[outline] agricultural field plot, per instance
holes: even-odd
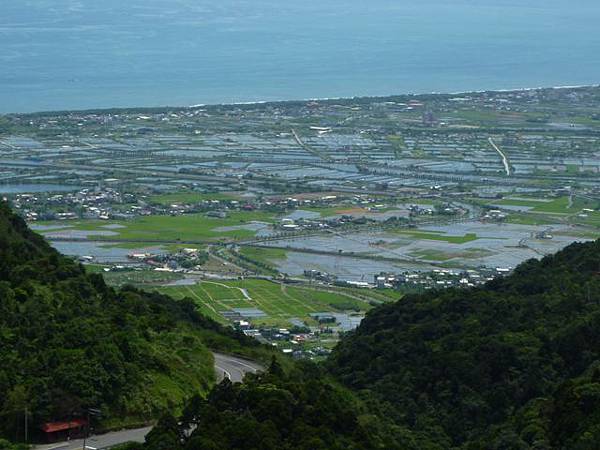
[[[409,214],[408,205],[404,204],[398,205],[392,205],[373,209],[368,207],[358,206],[349,204],[347,205],[340,205],[336,207],[305,207],[301,210],[297,210],[292,218],[329,218],[345,216],[350,216],[356,218],[364,217],[369,219],[378,220],[385,220],[391,217],[408,217]]]
[[[547,216],[539,214],[533,214],[521,212],[519,213],[511,213],[506,220],[506,223],[510,224],[521,225],[539,226],[548,225],[554,225],[558,221],[551,216]]]
[[[104,269],[110,266],[98,264],[85,264],[86,271],[93,273],[102,273],[104,279],[107,284],[111,286],[120,287],[124,285],[131,285],[139,287],[163,285],[167,283],[175,282],[184,278],[184,274],[169,272],[161,272],[147,269],[145,270],[133,270],[131,269],[106,272]]]
[[[596,228],[600,228],[600,211],[595,211],[579,215],[571,220],[576,223],[585,225]],[[597,236],[597,231],[593,236]]]
[[[533,198],[529,199],[523,198],[506,198],[495,203],[501,206],[519,206],[527,208],[527,212],[547,214],[565,215],[577,213],[584,208],[592,208],[598,206],[598,202],[577,197],[571,199],[567,196],[563,196],[555,199],[543,199]]]
[[[186,203],[186,204],[204,201],[219,200],[219,201],[226,200],[238,200],[242,198],[241,193],[233,192],[218,192],[212,193],[190,192],[179,192],[175,193],[170,193],[151,196],[148,199],[151,203],[155,203],[165,205]]]
[[[291,286],[264,280],[249,279],[247,280],[218,282],[214,281],[203,281],[191,286],[169,286],[161,287],[159,291],[178,299],[186,297],[192,298],[197,304],[200,311],[221,322],[226,323],[223,313],[233,312],[237,309],[243,312],[250,311],[257,317],[252,317],[252,322],[256,325],[278,326],[287,327],[291,325],[290,319],[297,319],[309,325],[317,324],[309,314],[327,312],[365,312],[373,306],[366,300],[350,292],[336,291],[332,289],[327,291],[309,287]]]
[[[598,238],[599,234],[591,228],[577,227],[554,220],[548,220],[546,225],[524,219],[538,216],[544,219],[553,219],[549,214],[521,214],[522,223],[485,223],[477,222],[431,225],[418,229],[405,229],[378,231],[329,236],[302,236],[264,243],[268,246],[285,247],[286,258],[272,258],[271,262],[280,272],[299,277],[304,271],[310,269],[337,275],[340,279],[355,281],[370,281],[381,272],[400,272],[408,270],[426,271],[441,268],[514,267],[523,261],[557,251],[575,240]],[[588,220],[590,226],[599,216],[592,213],[586,218],[574,217],[580,220]],[[318,249],[329,254],[300,253],[296,249],[306,251]],[[554,238],[536,238],[545,231]]]
[[[61,235],[73,237],[75,232],[85,232],[85,237],[91,237],[103,239],[110,241],[129,240],[144,241],[180,241],[225,240],[233,240],[254,237],[257,232],[254,222],[272,222],[275,216],[270,213],[253,211],[251,212],[230,212],[226,218],[215,218],[207,217],[203,214],[189,214],[177,216],[154,216],[140,217],[127,221],[109,221],[87,220],[64,222],[39,222],[43,226],[57,226],[53,230],[42,233],[61,237]]]
[[[343,208],[339,207],[304,207],[303,210],[314,213],[319,215],[317,217],[325,218],[343,214]]]
[[[600,228],[600,212],[596,210],[600,205],[599,201],[586,198],[574,197],[570,199],[566,196],[554,199],[524,198],[506,198],[496,203],[500,208],[518,208],[519,212],[511,212],[508,217],[508,222],[513,224],[534,225],[553,225],[558,222],[574,224],[582,226],[590,227],[593,234],[593,228]]]
[[[277,271],[276,267],[277,263],[287,259],[287,252],[282,249],[278,249],[262,247],[261,248],[251,247],[242,247],[239,252],[234,254],[234,258],[238,259],[238,263],[250,270],[267,275],[277,275]]]
[[[473,233],[467,233],[463,235],[446,235],[445,233],[436,231],[425,231],[403,230],[398,230],[394,232],[396,233],[409,236],[413,238],[422,240],[441,241],[448,243],[457,244],[462,244],[477,240],[478,238],[477,234]]]
[[[367,290],[359,288],[347,287],[338,287],[339,292],[348,293],[372,303],[393,301],[397,301],[401,298],[403,294],[397,290],[391,289],[373,289]]]
[[[458,250],[453,252],[449,251],[444,251],[432,249],[426,249],[416,250],[411,253],[411,255],[424,260],[435,261],[448,261],[454,259],[476,259],[491,256],[495,253],[485,249],[473,248],[469,248],[464,250]]]

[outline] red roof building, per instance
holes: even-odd
[[[78,437],[82,436],[87,425],[87,420],[82,418],[77,418],[67,421],[45,423],[41,426],[41,430],[45,433],[47,441],[54,442],[73,437]]]

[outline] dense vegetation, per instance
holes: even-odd
[[[167,410],[176,411],[194,394],[207,392],[214,381],[213,357],[205,344],[215,348],[257,345],[197,313],[195,304],[190,300],[175,301],[159,294],[149,294],[130,288],[117,291],[106,286],[100,274],[87,274],[82,266],[56,252],[38,235],[30,231],[20,218],[11,213],[7,205],[0,202],[0,435],[12,440],[22,440],[25,411],[29,414],[30,432],[44,421],[66,419],[82,413],[85,408],[93,407],[103,409],[105,426],[115,423],[151,420]]]
[[[357,331],[339,344],[328,364],[332,373],[347,386],[371,402],[381,415],[385,415],[428,441],[431,448],[498,449],[584,449],[599,448],[600,438],[600,241],[592,243],[573,244],[558,254],[521,264],[512,276],[492,282],[482,288],[470,290],[451,290],[404,297],[402,301],[380,307],[369,314]]]
[[[369,413],[353,394],[331,381],[323,371],[311,363],[299,363],[286,373],[275,361],[266,373],[247,375],[244,384],[233,384],[227,380],[216,386],[206,399],[196,396],[189,403],[179,419],[166,414],[147,437],[145,445],[129,445],[128,450],[236,450],[241,449],[264,450],[343,450],[408,448],[398,446],[397,436],[389,434],[379,419]]]

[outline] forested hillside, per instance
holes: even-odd
[[[369,400],[378,413],[428,439],[432,448],[499,449],[597,449],[600,444],[600,241],[583,244],[573,244],[558,254],[522,264],[511,276],[472,290],[449,290],[405,297],[399,302],[377,308],[369,314],[357,331],[339,344],[328,363],[329,370],[347,386]]]
[[[0,435],[12,440],[22,440],[26,410],[31,436],[43,421],[68,419],[80,415],[89,407],[102,409],[104,423],[132,423],[153,419],[165,411],[178,411],[185,401],[194,394],[207,392],[214,380],[213,358],[205,344],[235,347],[256,345],[255,341],[246,339],[200,315],[191,301],[174,301],[168,297],[129,289],[116,291],[106,286],[100,275],[86,274],[83,267],[53,250],[41,237],[30,231],[22,220],[11,212],[6,204],[0,202]]]
[[[359,450],[383,449],[416,450],[421,448],[411,436],[410,432],[395,427],[389,422],[372,414],[354,394],[331,379],[322,368],[310,362],[302,361],[284,370],[274,361],[265,373],[247,375],[243,384],[233,384],[226,380],[214,388],[205,400],[199,396],[193,397],[179,418],[166,414],[147,437],[145,445],[135,444],[124,446],[123,450]]]

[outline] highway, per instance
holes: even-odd
[[[213,353],[215,361],[215,370],[218,382],[222,381],[225,377],[229,378],[232,382],[241,382],[246,373],[254,373],[264,370],[264,367],[255,362],[241,358],[217,353]],[[86,450],[104,450],[128,442],[144,442],[144,437],[153,427],[145,427],[141,428],[116,431],[98,435],[90,436],[86,441]],[[46,445],[39,445],[33,446],[33,450],[82,450],[84,444],[83,439],[74,439],[74,440]]]

